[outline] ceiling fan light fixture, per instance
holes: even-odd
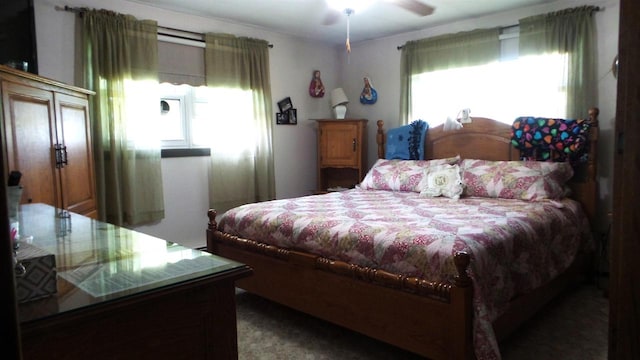
[[[330,8],[341,12],[345,12],[348,8],[353,13],[358,13],[364,10],[377,0],[325,0]]]

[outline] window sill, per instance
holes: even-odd
[[[210,148],[180,148],[170,149],[161,149],[161,158],[168,158],[187,157],[210,156]]]

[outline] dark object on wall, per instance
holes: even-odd
[[[297,109],[291,109],[289,110],[288,111],[288,116],[289,124],[296,125],[297,123]]]
[[[38,73],[37,55],[35,23],[33,0],[2,0],[0,3],[0,50],[0,64],[6,65],[23,71],[27,71],[36,74]]]
[[[281,124],[279,125],[285,124],[289,124],[289,116],[288,118],[289,113],[287,112],[279,112],[281,113],[276,113],[276,124]]]
[[[276,124],[283,125],[296,125],[297,123],[297,109],[289,109],[289,110],[282,112],[276,113]]]
[[[293,108],[292,103],[290,97],[287,97],[282,100],[278,102],[278,106],[281,113],[284,113]]]

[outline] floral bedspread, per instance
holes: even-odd
[[[467,251],[471,256],[470,275],[474,283],[474,343],[477,359],[501,358],[491,324],[506,308],[508,300],[516,294],[526,292],[545,283],[569,266],[580,249],[593,246],[588,221],[579,203],[572,200],[530,202],[518,200],[473,197],[457,199],[420,197],[418,193],[355,189],[347,191],[244,205],[222,214],[217,229],[227,233],[282,247],[310,252],[329,258],[436,281],[452,280],[456,273],[452,255],[459,251]]]

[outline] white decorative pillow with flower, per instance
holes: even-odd
[[[567,193],[566,183],[573,175],[573,169],[569,163],[563,162],[519,161],[493,161],[464,159],[461,163],[466,196],[473,196],[497,198],[516,199],[535,201],[546,199],[559,199],[565,197]]]
[[[433,166],[448,164],[455,164],[459,162],[460,156],[455,157],[431,160],[396,160],[378,159],[369,171],[363,180],[359,185],[360,189],[371,190],[386,190],[393,191],[420,192],[424,186],[425,181],[425,170]]]
[[[425,185],[420,193],[421,196],[434,197],[443,196],[457,200],[463,192],[463,186],[460,168],[458,164],[453,165],[447,164],[431,167],[425,170]]]

